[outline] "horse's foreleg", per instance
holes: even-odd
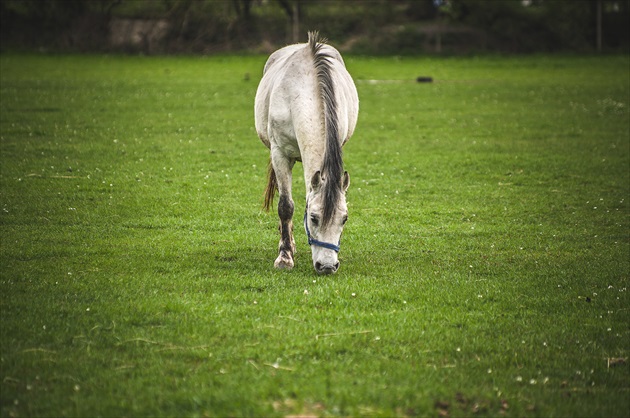
[[[280,236],[281,236],[279,244],[279,254],[274,264],[276,268],[286,268],[291,269],[294,265],[293,256],[295,252],[295,244],[293,234],[293,226],[292,219],[294,211],[294,204],[290,197],[281,194],[278,205],[278,212],[280,220],[279,226]]]
[[[275,268],[285,269],[289,269],[293,268],[294,264],[293,256],[295,252],[295,243],[293,235],[293,225],[292,221],[294,210],[294,205],[291,192],[292,174],[292,168],[295,162],[287,159],[282,156],[272,152],[272,160],[277,182],[279,194],[278,215],[280,220],[279,225],[280,236],[279,249],[279,254],[274,264]]]

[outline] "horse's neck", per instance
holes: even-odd
[[[321,170],[326,148],[325,129],[325,125],[324,116],[321,108],[317,101],[302,102],[299,107],[292,109],[293,122],[293,127],[300,151],[303,166],[306,190],[308,193],[312,177],[317,171]],[[308,86],[307,90],[311,88],[315,90],[317,86]]]
[[[321,170],[323,162],[325,150],[325,142],[321,140],[314,140],[304,146],[302,152],[302,161],[304,173],[305,185],[307,195],[310,190],[311,181],[315,173]]]

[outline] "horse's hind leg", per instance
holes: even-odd
[[[293,268],[294,264],[293,256],[295,252],[295,243],[293,235],[293,225],[292,221],[294,210],[294,204],[292,198],[291,186],[292,182],[292,169],[295,162],[279,154],[272,151],[272,162],[276,177],[279,193],[278,214],[280,219],[279,228],[280,233],[279,254],[274,263],[274,267],[282,269],[289,269]]]

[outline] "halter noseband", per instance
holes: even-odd
[[[325,248],[330,249],[338,253],[340,250],[340,245],[339,247],[340,241],[337,245],[330,243],[324,242],[314,239],[311,235],[308,226],[307,217],[307,213],[305,210],[304,220],[304,224],[308,240],[308,244],[311,245],[319,246]]]

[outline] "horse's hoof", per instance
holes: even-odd
[[[289,270],[293,268],[294,267],[294,263],[292,258],[281,255],[275,260],[274,265],[274,267],[278,269],[285,269]]]

